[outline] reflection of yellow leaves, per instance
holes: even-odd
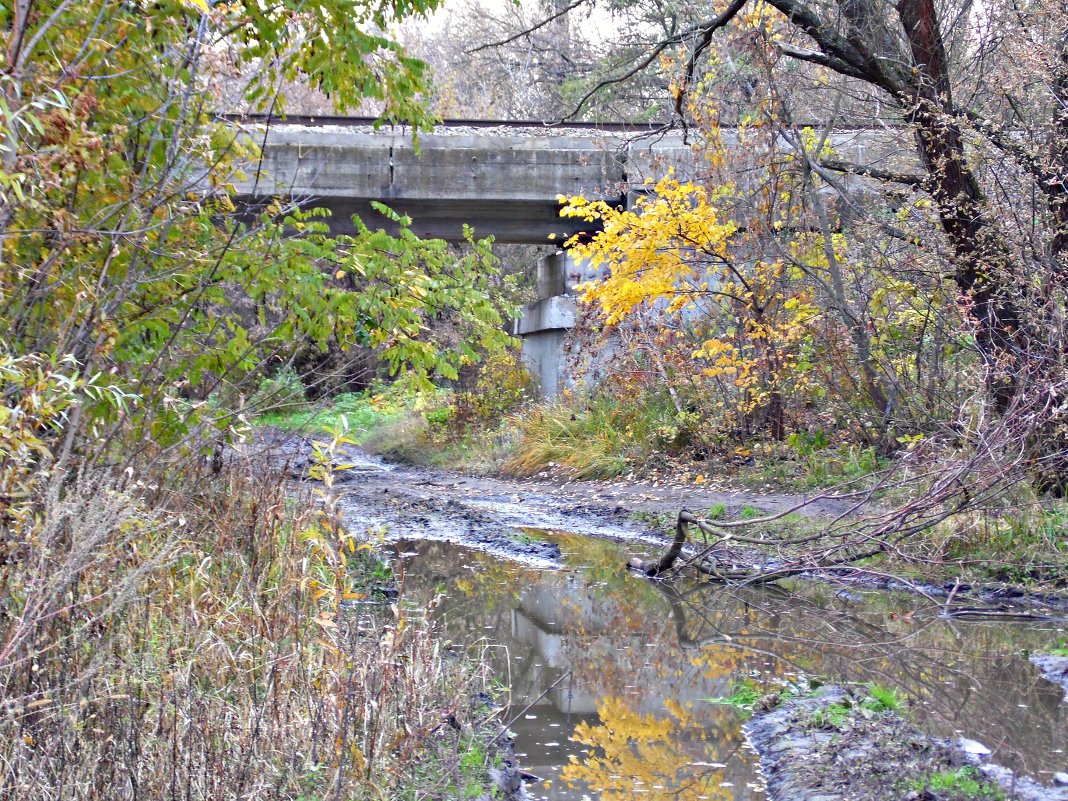
[[[669,699],[665,701],[666,715],[642,714],[634,710],[620,696],[608,696],[598,705],[600,724],[579,723],[572,739],[588,747],[585,756],[581,761],[572,756],[561,777],[571,785],[582,784],[598,789],[602,798],[612,801],[678,799],[681,790],[711,798],[729,798],[729,790],[719,786],[722,779],[721,770],[704,768],[695,771],[694,762],[717,763],[715,750],[724,745],[731,747],[729,742],[708,740],[706,725],[694,719],[690,710]]]

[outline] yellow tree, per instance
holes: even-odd
[[[577,256],[606,271],[605,279],[584,285],[583,302],[596,304],[607,326],[620,324],[647,308],[659,313],[663,329],[675,328],[687,335],[674,337],[690,367],[681,371],[681,386],[716,398],[715,408],[734,412],[736,426],[748,430],[765,424],[776,439],[785,432],[785,398],[803,393],[807,387],[805,355],[809,323],[818,313],[806,288],[796,280],[798,271],[782,260],[768,261],[748,254],[738,235],[738,226],[726,213],[735,190],[730,183],[713,190],[692,182],[680,182],[671,173],[650,187],[650,194],[637,200],[633,210],[621,210],[601,201],[590,202],[581,197],[570,198],[560,214],[602,224],[602,230],[586,243],[575,237],[568,244]]]

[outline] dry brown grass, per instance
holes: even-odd
[[[345,799],[455,796],[482,780],[488,756],[472,702],[487,680],[476,661],[445,655],[427,616],[369,598],[363,588],[370,559],[364,543],[334,524],[329,497],[316,508],[307,499],[294,501],[278,478],[256,478],[244,469],[213,478],[186,472],[160,485],[97,473],[50,484],[32,524],[6,535],[11,547],[0,572],[0,799]]]

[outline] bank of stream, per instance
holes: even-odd
[[[799,580],[785,586],[725,587],[692,580],[653,583],[624,569],[627,558],[654,554],[661,542],[630,521],[626,498],[591,499],[588,491],[519,482],[480,480],[385,465],[358,454],[350,454],[337,489],[348,526],[388,532],[381,547],[393,556],[403,604],[425,608],[437,597],[436,615],[446,636],[459,647],[484,650],[510,700],[506,712],[523,768],[547,780],[530,788],[533,796],[545,799],[756,799],[764,796],[755,756],[746,746],[737,709],[708,700],[728,696],[740,685],[771,691],[788,682],[816,676],[835,682],[874,682],[905,695],[914,724],[937,737],[966,737],[988,745],[995,761],[1046,782],[1068,766],[1068,707],[1062,687],[1043,678],[1027,656],[1066,636],[1063,621],[953,620],[940,615],[941,607],[922,596]]]

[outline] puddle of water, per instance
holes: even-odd
[[[544,535],[561,545],[565,569],[540,572],[447,542],[401,542],[399,550],[415,554],[405,560],[404,602],[423,606],[441,589],[447,596],[436,612],[448,636],[457,643],[492,642],[489,651],[497,676],[511,688],[510,718],[524,769],[550,781],[530,787],[535,798],[552,799],[762,799],[753,755],[744,745],[738,712],[704,699],[729,695],[733,684],[744,678],[771,691],[784,680],[811,675],[833,680],[872,681],[897,689],[910,700],[909,711],[919,726],[939,736],[963,736],[985,742],[999,762],[1044,779],[1067,767],[1068,707],[1059,688],[1043,680],[1021,652],[1041,648],[1060,635],[1055,624],[952,622],[917,608],[919,599],[877,592],[842,597],[831,588],[802,582],[792,592],[774,588],[726,588],[703,584],[660,585],[635,577],[622,568],[629,552],[620,544],[560,533]]]

